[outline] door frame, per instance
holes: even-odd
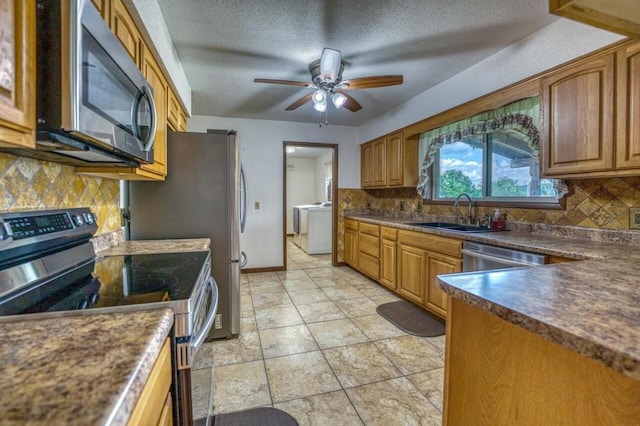
[[[286,150],[288,146],[295,147],[327,148],[332,149],[332,176],[331,199],[332,235],[332,266],[338,266],[337,257],[337,233],[338,219],[337,214],[338,210],[336,205],[338,193],[338,144],[289,141],[283,141],[283,231],[283,264],[285,272],[287,269],[287,178],[287,155]]]

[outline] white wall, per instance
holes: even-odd
[[[315,202],[327,202],[328,200],[326,189],[326,175],[327,165],[331,165],[332,161],[332,152],[330,149],[328,152],[315,158],[314,166],[315,170],[314,188],[315,196]]]
[[[287,187],[286,228],[287,234],[293,234],[292,210],[294,205],[311,204],[315,202],[316,198],[314,190],[316,175],[315,166],[315,162],[313,158],[287,158]]]
[[[304,142],[314,142],[338,144],[339,187],[350,188],[359,188],[359,147],[357,143],[357,129],[352,127],[336,126],[319,127],[315,124],[298,123],[221,117],[195,116],[188,120],[188,131],[204,132],[208,129],[233,129],[238,131],[240,147],[240,158],[244,165],[247,182],[248,209],[245,233],[241,235],[241,246],[249,258],[247,268],[276,267],[283,265],[283,181],[283,141]],[[255,201],[260,203],[260,209],[256,210],[254,206]]]
[[[483,61],[413,98],[390,111],[361,126],[358,130],[359,141],[362,143],[429,117],[544,71],[622,39],[622,36],[579,23],[565,19],[558,19],[546,27],[489,57]]]
[[[167,27],[160,8],[156,0],[124,0],[129,3],[132,3],[139,14],[145,28],[149,34],[154,45],[160,55],[157,59],[163,63],[169,73],[169,77],[175,85],[177,90],[176,95],[181,98],[186,108],[187,115],[191,115],[191,87],[187,79]]]

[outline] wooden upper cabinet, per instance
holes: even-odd
[[[92,0],[92,2],[96,7],[100,13],[102,17],[109,26],[111,25],[110,20],[111,19],[110,12],[110,5],[111,1],[109,0]]]
[[[142,65],[142,37],[137,27],[122,0],[113,0],[111,7],[111,28],[113,32],[123,45],[138,67]]]
[[[175,131],[179,130],[180,121],[181,107],[176,96],[173,91],[169,88],[168,92],[167,103],[167,122],[170,128]]]
[[[180,111],[178,127],[178,131],[182,131],[183,132],[187,131],[187,116],[186,112],[182,109]]]
[[[361,188],[369,187],[373,187],[372,169],[373,157],[373,147],[372,143],[367,143],[361,146]]]
[[[145,52],[143,56],[143,74],[152,88],[155,102],[157,118],[156,134],[154,140],[154,164],[142,165],[142,169],[164,176],[167,172],[167,101],[169,88],[166,80],[158,64],[151,53],[145,45]]]
[[[564,176],[589,172],[600,172],[613,170],[614,164],[614,155],[615,121],[614,117],[615,103],[615,53],[609,53],[559,70],[541,79],[542,131],[541,153],[543,176]]]
[[[637,0],[549,0],[549,7],[550,12],[560,16],[578,21],[610,31],[615,32],[636,38],[640,38],[640,7]]]
[[[631,168],[640,169],[640,42],[624,47],[618,52],[617,95],[617,132],[616,163],[617,169],[624,169]]]
[[[409,187],[416,186],[418,181],[418,143],[417,139],[405,141],[402,130],[367,143],[361,146],[361,186],[378,188],[393,187]]]
[[[2,53],[2,67],[0,67],[0,146],[35,148],[35,102],[36,60],[35,56],[36,48],[35,37],[36,33],[35,0],[6,0],[0,10],[0,27],[3,33],[0,42]]]
[[[372,148],[373,152],[372,157],[371,172],[372,174],[373,186],[385,186],[387,182],[387,174],[386,151],[386,137],[372,142]]]

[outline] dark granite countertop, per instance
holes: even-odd
[[[6,317],[0,320],[3,332],[0,342],[0,425],[125,425],[128,420],[173,323],[173,313],[169,308],[125,313],[82,315],[29,320]]]
[[[581,261],[507,270],[453,274],[440,276],[437,284],[448,294],[494,314],[503,319],[604,364],[636,380],[640,379],[640,247],[510,231],[467,234],[443,230],[412,226],[407,219],[376,216],[353,216],[354,219],[395,227],[545,254],[573,258]]]

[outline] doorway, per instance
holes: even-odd
[[[307,249],[312,256],[315,252],[326,254],[330,248],[332,266],[337,266],[337,207],[338,165],[338,144],[283,141],[283,247],[284,269],[287,270],[287,242],[293,238],[302,249]],[[325,223],[323,218],[325,209],[330,211],[330,247],[326,248],[322,242],[315,244],[310,240],[305,239],[306,235],[300,235],[301,226],[298,222],[294,233],[294,206],[300,205],[309,206],[314,217],[313,221],[321,226]],[[323,235],[327,232],[322,230],[319,234]],[[319,227],[314,234],[318,235]],[[319,250],[311,250],[312,246]]]

